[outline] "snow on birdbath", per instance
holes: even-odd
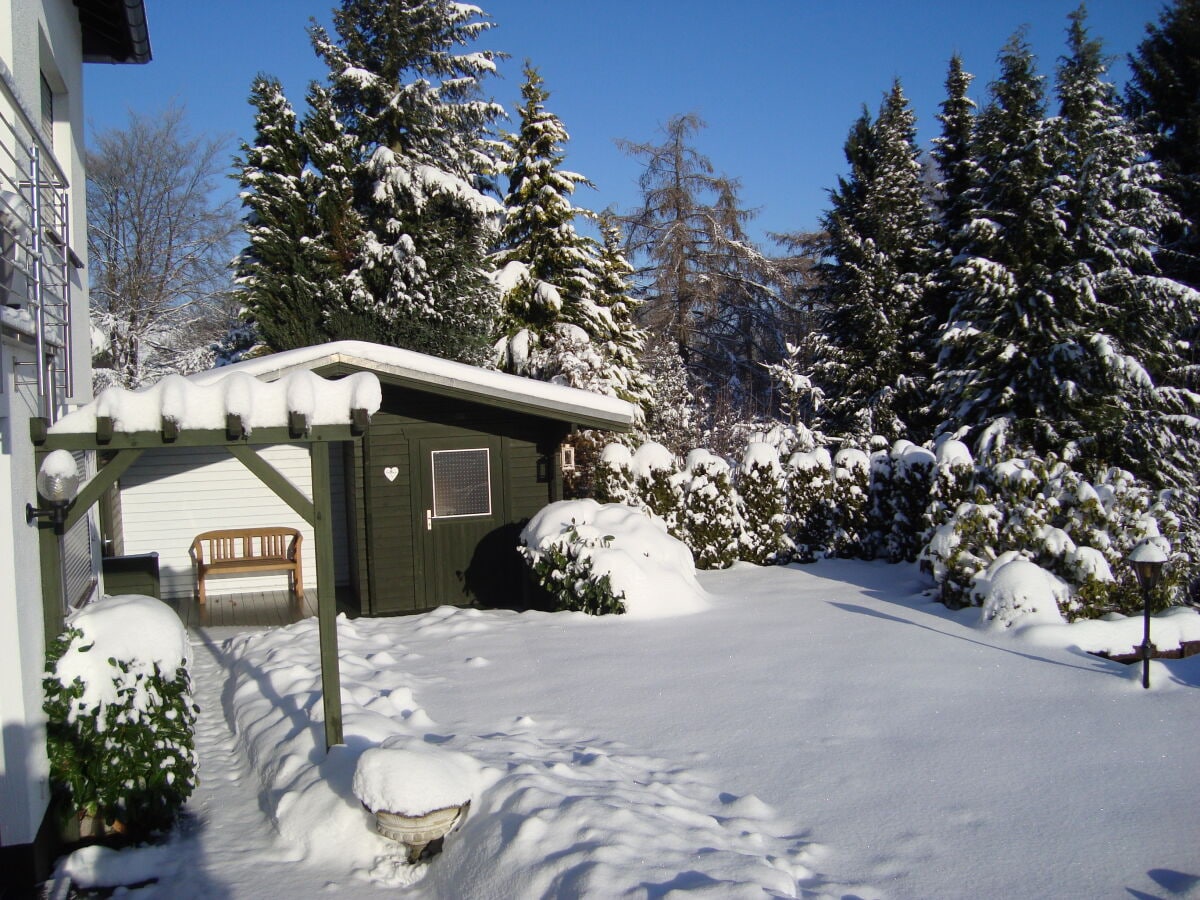
[[[409,863],[429,858],[441,851],[443,838],[464,821],[472,799],[480,783],[482,765],[468,755],[452,751],[415,750],[381,747],[367,750],[359,758],[353,782],[353,791],[362,804],[375,815],[377,833],[408,846]]]

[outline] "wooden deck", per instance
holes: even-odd
[[[316,597],[314,591],[306,591],[304,601],[295,601],[287,590],[209,596],[202,608],[193,597],[182,600],[165,600],[167,604],[174,608],[185,626],[190,629],[212,627],[268,627],[288,625],[316,614]]]

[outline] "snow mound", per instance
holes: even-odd
[[[97,721],[103,722],[105,707],[123,700],[117,695],[122,688],[113,677],[117,671],[108,661],[114,659],[130,663],[130,670],[123,680],[129,682],[153,673],[156,664],[163,678],[173,681],[180,665],[191,665],[191,649],[186,630],[174,610],[160,600],[140,595],[105,596],[68,617],[67,625],[82,631],[82,638],[75,639],[56,665],[55,675],[62,684],[70,686],[78,677],[84,686],[84,696],[71,708],[71,721],[78,712],[98,709]]]
[[[353,782],[353,793],[368,809],[415,817],[437,810],[465,804],[477,796],[481,782],[482,768],[478,762],[466,754],[448,750],[426,749],[404,749],[385,746],[366,750],[359,758]]]
[[[993,628],[1009,628],[1017,625],[1060,624],[1065,622],[1060,610],[1060,604],[1068,603],[1070,595],[1067,583],[1046,570],[1023,558],[1007,558],[1007,554],[1000,557],[976,583],[975,591],[983,600],[982,621]]]
[[[630,463],[630,470],[635,477],[650,479],[655,471],[675,472],[675,460],[673,455],[666,447],[659,443],[651,441],[642,444],[632,456]]]
[[[620,504],[600,504],[590,499],[551,503],[532,518],[521,534],[521,541],[534,551],[546,548],[573,529],[582,542],[592,545],[590,557],[594,574],[608,574],[614,595],[624,594],[623,601],[627,615],[636,618],[654,618],[691,613],[707,607],[706,594],[697,581],[691,551],[685,544],[670,536],[663,520],[644,511]]]

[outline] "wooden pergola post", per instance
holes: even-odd
[[[318,629],[326,749],[343,742],[338,652],[329,453],[329,443],[356,439],[365,433],[369,417],[364,410],[350,410],[352,425],[307,427],[302,417],[293,416],[287,428],[261,428],[248,435],[234,416],[223,431],[181,431],[165,420],[161,432],[114,432],[111,420],[98,419],[96,434],[48,434],[46,419],[31,419],[30,434],[36,448],[35,463],[38,467],[52,450],[115,451],[114,458],[84,486],[68,511],[65,525],[68,529],[82,518],[146,448],[224,447],[313,528],[316,554]],[[59,634],[63,624],[61,543],[50,522],[38,521],[46,646]],[[255,447],[287,443],[309,445],[313,495],[310,501],[256,452]]]

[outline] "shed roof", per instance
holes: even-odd
[[[258,357],[191,376],[192,380],[206,384],[236,372],[243,372],[270,382],[299,369],[318,370],[348,367],[375,373],[383,383],[400,385],[433,393],[588,427],[619,431],[628,431],[635,421],[634,406],[622,400],[574,388],[506,374],[398,348],[362,341],[338,341]]]

